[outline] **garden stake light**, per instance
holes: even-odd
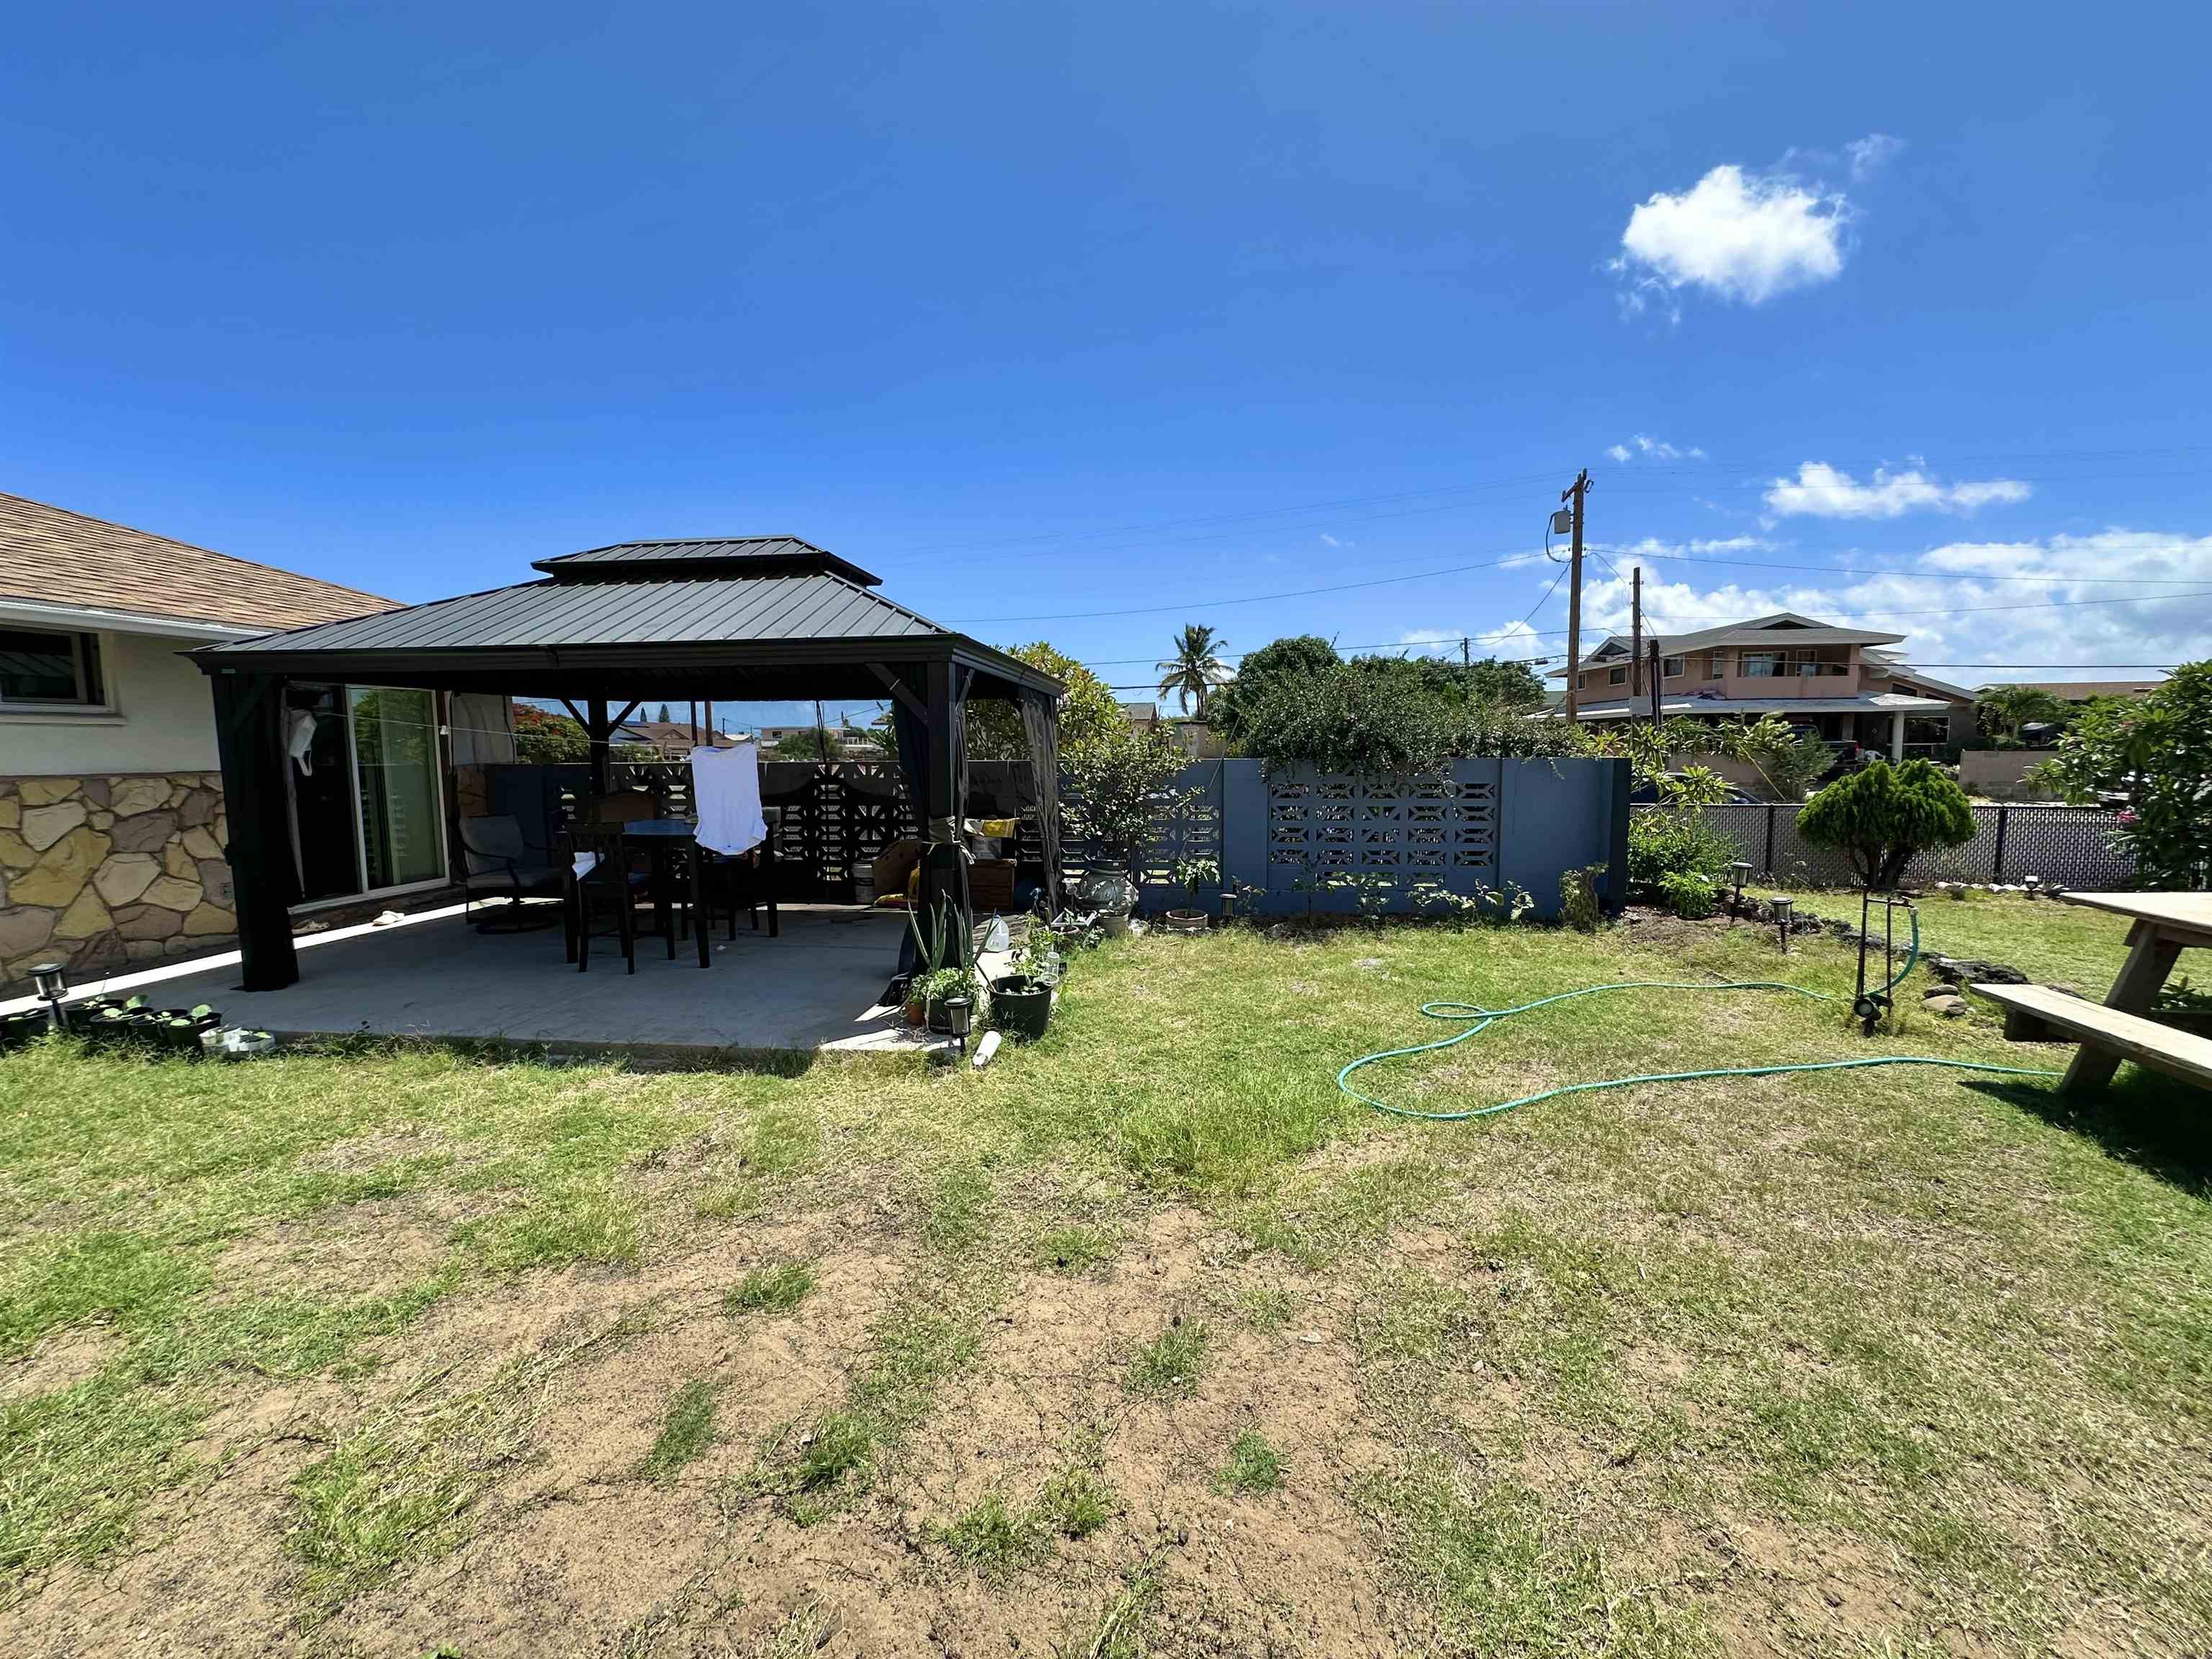
[[[1737,860],[1729,866],[1733,879],[1733,904],[1729,925],[1732,927],[1734,920],[1742,907],[1744,885],[1752,872],[1752,866],[1747,860]]]
[[[972,1006],[970,1000],[966,995],[957,995],[946,1000],[944,1006],[950,1030],[957,1043],[959,1054],[964,1058],[968,1050],[968,1041],[971,1025]]]
[[[48,1003],[52,1029],[58,1030],[67,1028],[62,1005],[69,992],[65,965],[58,961],[33,964],[32,970],[36,995]]]
[[[1794,901],[1790,896],[1771,896],[1770,903],[1778,924],[1781,949],[1784,954],[1789,954],[1789,935]]]

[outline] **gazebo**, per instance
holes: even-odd
[[[215,647],[193,653],[214,694],[245,990],[278,990],[299,979],[289,908],[299,898],[287,818],[283,686],[295,680],[515,696],[563,702],[587,732],[595,787],[609,787],[611,736],[641,700],[736,702],[890,697],[900,769],[925,830],[922,922],[927,928],[949,902],[969,926],[961,827],[965,805],[964,704],[975,698],[1009,700],[1020,706],[1034,767],[1048,892],[1059,890],[1057,680],[1015,658],[939,625],[879,594],[878,576],[797,538],[635,541],[535,562],[543,580]]]

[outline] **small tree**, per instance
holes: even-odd
[[[2114,840],[2135,858],[2138,885],[2152,888],[2202,889],[2212,881],[2212,659],[2183,665],[2153,691],[2141,697],[2100,699],[2088,706],[2060,739],[2053,757],[2033,774],[2077,804],[2116,795],[2124,801]]]
[[[574,720],[563,714],[556,714],[530,703],[517,702],[513,706],[513,721],[518,759],[524,764],[542,765],[581,763],[589,759],[591,744],[583,728]]]
[[[1174,737],[1159,725],[1133,727],[1122,723],[1063,753],[1063,766],[1073,788],[1061,804],[1070,833],[1085,839],[1134,882],[1142,883],[1141,858],[1151,840],[1154,819],[1176,811],[1181,801],[1171,786],[1188,760]]]
[[[1974,837],[1976,825],[1970,802],[1957,783],[1927,759],[1911,759],[1895,765],[1879,759],[1818,792],[1797,816],[1797,830],[1809,842],[1844,850],[1864,884],[1879,891],[1894,888],[1912,858],[1924,848],[1961,845]]]

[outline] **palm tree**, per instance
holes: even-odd
[[[1990,737],[2017,738],[2025,724],[2059,721],[2068,714],[2066,705],[2052,694],[2039,688],[2027,685],[2006,684],[1986,687],[1977,697],[1976,706],[1980,725]]]
[[[1194,696],[1199,720],[1206,720],[1211,694],[1231,677],[1219,653],[1226,641],[1218,638],[1211,627],[1187,623],[1175,641],[1173,657],[1155,665],[1164,677],[1156,694],[1163,699],[1173,695],[1186,714]]]

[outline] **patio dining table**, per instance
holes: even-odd
[[[645,853],[652,863],[650,890],[653,901],[656,930],[666,939],[671,959],[676,953],[672,869],[679,856],[696,850],[696,822],[690,818],[671,817],[631,821],[622,825],[624,844]],[[694,915],[693,930],[697,937],[701,967],[709,963],[708,931],[704,916]],[[690,867],[696,869],[696,858]]]

